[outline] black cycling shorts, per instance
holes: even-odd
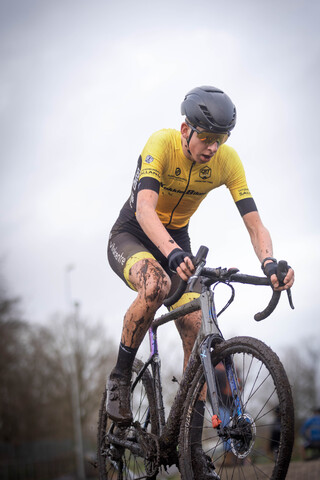
[[[120,231],[116,228],[111,229],[108,245],[107,254],[109,263],[114,272],[131,288],[135,290],[134,286],[129,282],[129,272],[132,266],[137,262],[146,258],[152,258],[156,259],[172,280],[173,286],[169,295],[171,294],[177,284],[177,274],[173,273],[169,268],[167,259],[148,238],[143,232],[137,231],[135,235],[125,231]],[[187,227],[177,230],[168,230],[171,236],[180,247],[185,251],[191,253],[190,240]],[[183,304],[199,295],[189,293],[183,295],[183,300],[179,301],[175,306]]]

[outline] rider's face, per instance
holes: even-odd
[[[216,142],[212,144],[206,144],[198,138],[198,137],[195,131],[192,136],[188,147],[187,142],[191,132],[191,128],[184,122],[181,126],[182,144],[183,151],[187,158],[196,162],[197,163],[205,163],[209,161],[213,157],[217,151],[219,147],[218,143]]]

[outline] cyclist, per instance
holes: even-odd
[[[294,273],[291,267],[281,287],[276,276],[277,262],[273,257],[272,241],[268,231],[262,223],[255,203],[248,188],[242,163],[235,150],[226,143],[236,123],[236,109],[230,98],[220,89],[210,86],[196,87],[187,93],[181,106],[181,112],[185,117],[180,130],[164,129],[151,135],[140,155],[129,198],[122,208],[118,218],[111,231],[108,247],[108,259],[113,270],[129,287],[137,291],[137,296],[125,315],[117,362],[110,375],[107,387],[108,391],[107,412],[112,420],[121,424],[129,424],[132,420],[130,405],[130,382],[132,365],[137,351],[154,317],[155,313],[169,293],[175,288],[177,278],[188,279],[194,271],[188,229],[190,218],[210,191],[222,185],[227,186],[248,230],[253,247],[265,274],[269,277],[274,289],[281,290],[290,288],[294,280]],[[201,312],[195,312],[175,321],[182,340],[185,367],[191,352],[201,321]],[[198,401],[194,418],[194,443],[199,449],[205,397]],[[197,452],[194,456],[201,463],[197,466],[199,471],[208,469],[204,478],[218,478],[205,457]],[[198,294],[186,292],[178,303],[185,303]]]
[[[319,456],[320,450],[320,408],[316,408],[313,415],[305,421],[301,428],[301,434],[303,438],[303,442],[302,453],[303,460],[307,460],[308,456],[307,454],[308,450],[315,451],[315,458]]]

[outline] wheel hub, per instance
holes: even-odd
[[[255,423],[252,417],[248,414],[243,414],[235,419],[235,425],[231,429],[231,449],[235,456],[239,458],[244,458],[249,455],[253,447],[255,441],[256,435],[256,428]]]
[[[255,441],[256,435],[256,426],[254,421],[252,417],[248,414],[243,414],[233,419],[232,426],[223,428],[219,436],[229,443],[231,450],[235,456],[241,459],[247,457],[250,453],[253,447]]]

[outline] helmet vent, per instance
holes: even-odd
[[[205,105],[199,105],[200,109],[201,109],[208,120],[214,124],[215,122],[215,120],[214,119]]]

